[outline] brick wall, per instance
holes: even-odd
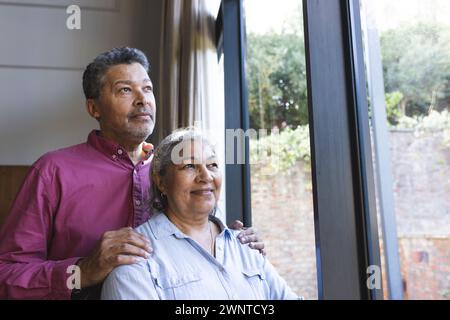
[[[252,179],[252,199],[253,225],[258,229],[265,241],[269,260],[297,294],[301,295],[308,299],[317,299],[317,288],[314,229],[313,205],[311,181],[311,174],[307,167],[300,163],[295,166],[288,175],[280,176],[266,176]]]
[[[405,299],[450,299],[450,148],[442,146],[442,134],[438,132],[430,133],[419,133],[411,131],[391,131],[391,148],[394,189],[395,210],[399,240],[399,251],[401,263],[401,272],[405,287]],[[288,174],[275,176],[252,176],[252,197],[253,225],[258,228],[267,245],[268,258],[295,291],[307,299],[317,299],[317,288],[312,190],[310,167],[302,162],[298,162]],[[382,279],[386,288],[386,279]]]

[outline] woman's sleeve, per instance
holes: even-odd
[[[106,279],[103,285],[101,297],[102,300],[159,300],[159,298],[153,281],[150,272],[147,260],[136,264],[119,266],[110,273]]]
[[[264,269],[266,278],[270,291],[270,300],[303,300],[303,297],[299,296],[290,288],[286,282],[278,273],[271,263],[265,258]]]

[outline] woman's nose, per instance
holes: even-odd
[[[207,169],[206,165],[202,165],[198,167],[200,168],[199,169],[198,173],[197,178],[202,181],[209,182],[213,181],[214,178],[211,172]]]

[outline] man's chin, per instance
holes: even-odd
[[[129,131],[129,136],[135,138],[133,139],[139,140],[142,142],[146,140],[153,132],[154,128],[154,125],[143,128],[138,128]]]

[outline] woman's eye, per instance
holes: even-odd
[[[208,165],[208,167],[213,168],[218,168],[218,164],[216,163],[212,163]]]
[[[192,164],[188,164],[183,167],[185,169],[192,169],[196,167]]]
[[[154,91],[152,90],[154,89],[150,86],[148,86],[143,89],[148,92]]]

